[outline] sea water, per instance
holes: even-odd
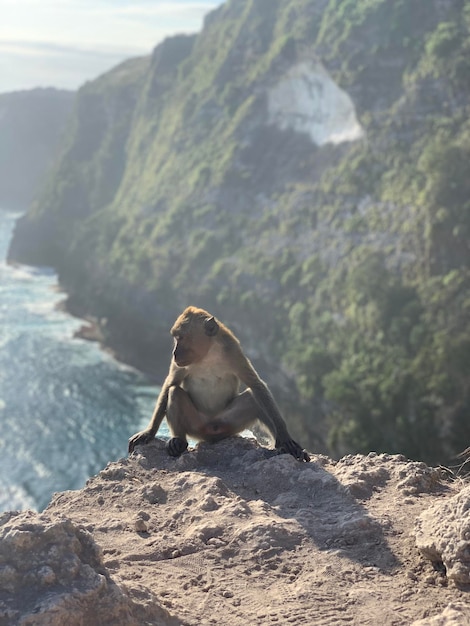
[[[0,510],[33,508],[40,511],[46,506],[53,492],[81,488],[89,477],[96,473],[108,463],[126,455],[128,437],[146,425],[152,412],[158,389],[149,385],[145,378],[133,369],[120,365],[95,344],[72,337],[82,322],[58,310],[56,305],[64,296],[57,291],[57,275],[50,269],[7,265],[5,259],[17,215],[0,210]],[[164,427],[160,434],[167,434]]]

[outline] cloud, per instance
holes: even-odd
[[[203,17],[208,11],[220,4],[223,0],[189,0],[175,1],[141,0],[135,2],[121,0],[0,0],[0,92],[46,85],[75,88],[87,80],[95,77],[127,58],[150,53],[154,46],[167,36],[179,32],[193,32],[200,29]]]
[[[96,50],[89,50],[39,42],[0,42],[0,80],[1,91],[16,91],[38,87],[47,87],[51,86],[74,90],[87,80],[95,77],[107,71],[120,63],[123,59],[142,55],[139,50],[128,49],[125,54],[119,50],[114,51],[106,49]]]
[[[181,17],[190,18],[195,17],[199,18],[213,8],[216,3],[212,2],[185,2],[177,3],[161,2],[149,4],[142,3],[138,4],[133,3],[125,6],[116,7],[115,12],[123,16],[134,15],[145,17]],[[98,8],[94,5],[98,12],[106,9],[102,8]]]
[[[77,46],[68,46],[59,44],[37,41],[8,41],[4,42],[0,41],[0,54],[7,55],[15,55],[19,57],[30,57],[43,56],[44,58],[51,57],[55,57],[59,55],[68,56],[88,56],[93,58],[97,55],[106,58],[114,59],[124,54],[130,57],[137,56],[143,52],[149,52],[146,48],[127,46],[129,47],[116,47],[114,50],[112,46],[98,46],[93,49]]]

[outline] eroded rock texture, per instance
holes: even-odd
[[[161,626],[172,623],[167,613],[156,605],[149,591],[143,590],[140,605],[131,600],[125,588],[119,586],[111,579],[102,559],[101,551],[90,533],[82,526],[78,526],[68,519],[53,518],[46,514],[37,514],[29,511],[22,513],[7,513],[2,516],[0,530],[0,625],[5,626],[15,624],[24,626],[69,626],[118,625],[134,626],[148,622]]]

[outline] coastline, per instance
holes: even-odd
[[[124,360],[118,361],[112,350],[106,347],[93,320],[73,317],[64,305],[66,294],[58,283],[57,272],[50,267],[6,262],[6,252],[14,225],[12,212],[1,213],[0,234],[2,304],[1,308],[2,346],[0,353],[0,415],[5,432],[10,435],[1,442],[0,487],[0,510],[44,509],[54,492],[81,488],[85,482],[108,462],[126,455],[128,437],[147,422],[152,412],[159,389],[147,376]]]
[[[57,305],[60,309],[69,315],[84,322],[74,333],[73,337],[98,344],[100,348],[118,362],[126,366],[133,368],[146,377],[150,384],[160,385],[166,375],[167,371],[171,342],[169,332],[167,341],[169,349],[161,350],[156,350],[152,343],[146,343],[146,338],[134,322],[127,327],[121,326],[119,320],[97,315],[96,310],[100,306],[86,307],[79,303],[80,297],[75,293],[70,292],[59,283],[59,287],[66,297]],[[162,345],[166,338],[162,328]],[[157,357],[162,353],[162,359]]]

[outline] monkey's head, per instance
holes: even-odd
[[[174,339],[174,344],[173,357],[177,366],[184,367],[200,361],[206,356],[219,330],[219,325],[215,318],[206,311],[195,307],[188,307],[177,319],[170,332]]]

